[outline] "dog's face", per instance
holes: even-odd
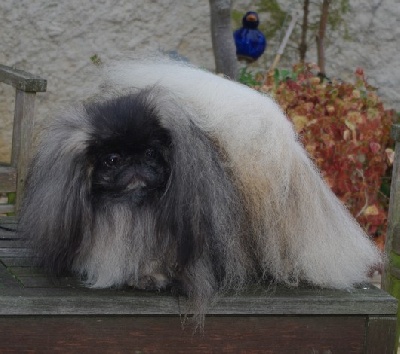
[[[170,153],[171,139],[167,130],[161,127],[154,112],[136,97],[125,96],[111,102],[107,102],[101,105],[87,105],[86,111],[93,123],[94,131],[87,152],[91,173],[92,197],[104,201],[104,199],[123,200],[130,201],[137,205],[153,200],[163,193],[170,175]]]

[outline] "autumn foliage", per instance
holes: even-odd
[[[317,68],[311,65],[294,67],[289,76],[283,79],[277,76],[277,72],[270,74],[263,84],[254,88],[269,93],[277,100],[293,123],[306,149],[322,172],[327,183],[364,228],[376,241],[379,246],[383,246],[386,229],[388,197],[381,192],[382,180],[387,173],[393,159],[392,141],[390,139],[390,130],[394,117],[394,112],[385,109],[374,88],[368,84],[361,68],[355,71],[355,84],[319,78],[316,74]]]

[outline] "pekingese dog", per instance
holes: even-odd
[[[101,91],[88,100],[73,107],[56,118],[47,132],[32,163],[20,220],[21,234],[32,239],[32,246],[40,265],[54,274],[69,272],[79,275],[89,286],[98,288],[128,286],[147,290],[177,288],[189,298],[190,307],[188,311],[203,317],[212,299],[226,289],[241,289],[250,283],[261,282],[269,279],[295,286],[302,282],[329,288],[349,288],[366,280],[369,269],[380,262],[380,253],[343,206],[326,185],[298,140],[291,123],[272,99],[246,87],[189,65],[162,58],[148,58],[144,61],[118,62],[104,68],[104,84]]]

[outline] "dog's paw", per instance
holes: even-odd
[[[139,289],[144,290],[148,290],[152,291],[157,290],[162,290],[166,288],[170,283],[170,282],[169,278],[165,275],[160,273],[156,273],[156,274],[147,275],[140,277],[138,281],[134,282],[128,283],[128,285],[133,286]]]

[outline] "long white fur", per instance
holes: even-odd
[[[349,288],[356,284],[367,280],[367,272],[381,262],[381,254],[325,183],[299,141],[292,125],[280,108],[271,98],[242,85],[189,65],[162,58],[148,58],[144,60],[137,60],[114,63],[106,69],[106,81],[118,91],[134,91],[153,86],[161,87],[171,93],[176,99],[196,112],[195,123],[221,145],[226,152],[247,209],[252,229],[248,237],[253,239],[256,248],[255,253],[265,273],[273,276],[276,280],[295,285],[301,280],[324,287]]]

